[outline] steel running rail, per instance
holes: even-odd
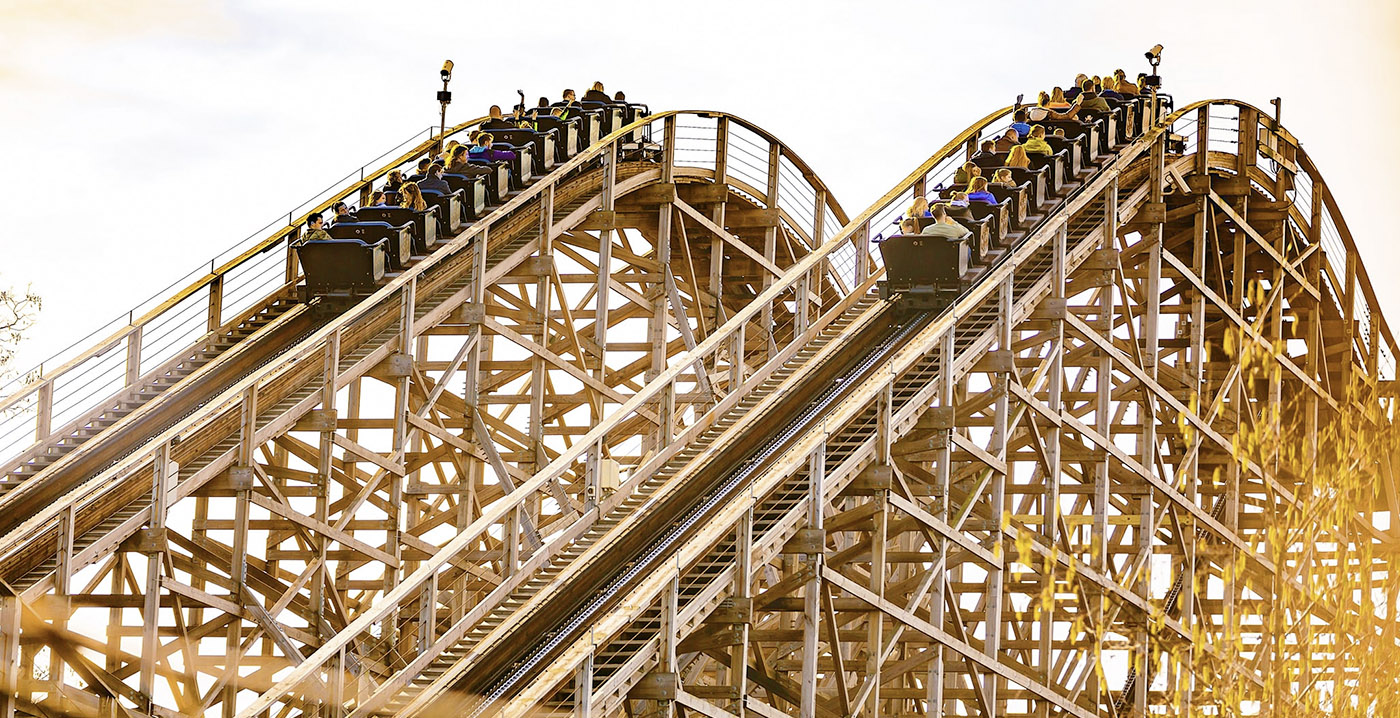
[[[396,311],[417,277],[465,249],[490,228],[540,196],[551,182],[541,182],[524,191],[427,259],[410,269],[352,310],[284,352],[281,357],[211,399],[207,399],[177,427],[161,432],[113,467],[91,479],[11,532],[6,542],[8,554],[52,531],[56,516],[71,507],[90,507],[108,488],[142,470],[149,471],[152,463],[167,455],[174,442],[202,428],[268,384],[304,365],[319,365],[329,343],[338,340],[341,328],[368,317],[369,313],[382,310]],[[800,159],[765,132],[736,117],[722,113],[671,112],[654,115],[612,134],[556,170],[555,176],[566,176],[591,162],[616,156],[618,142],[640,127],[674,127],[679,117],[695,117],[729,126],[731,132],[746,132],[760,141],[768,141],[785,177],[790,179],[794,170],[801,181],[809,183],[805,195],[815,201],[798,208],[775,197],[773,209],[779,211],[784,225],[815,241],[825,240],[820,226],[839,226],[847,217],[820,181]],[[217,473],[222,464],[215,462],[194,476],[181,476],[172,489],[172,500],[183,498]],[[429,326],[443,317],[439,311],[417,319],[414,326]],[[833,264],[808,263],[813,275],[831,273]],[[758,190],[730,176],[725,179],[740,189]],[[816,226],[807,225],[794,217],[806,213]],[[715,146],[721,159],[728,145],[722,141]],[[666,375],[674,383],[684,366]],[[774,174],[771,182],[781,188],[787,186]],[[89,560],[97,554],[85,550],[80,560]],[[698,171],[686,166],[687,177]],[[108,551],[114,544],[102,543]]]
[[[925,313],[911,317],[878,345],[870,349],[846,375],[832,382],[797,416],[792,419],[734,470],[724,477],[722,484],[707,494],[699,505],[692,507],[682,519],[671,526],[665,535],[653,542],[627,570],[616,576],[583,607],[570,616],[560,630],[551,633],[544,643],[536,646],[518,665],[514,671],[496,683],[471,710],[470,718],[481,716],[522,678],[531,672],[585,622],[589,620],[644,570],[650,569],[658,557],[674,548],[684,535],[737,489],[750,481],[755,473],[839,399],[846,390],[864,377],[895,348],[926,323],[932,315]]]
[[[1151,142],[1162,134],[1162,127],[1154,127],[1151,132],[1122,147],[1093,175],[1027,234],[1021,243],[1011,248],[1002,260],[988,268],[980,280],[956,304],[918,334],[910,345],[902,346],[892,365],[890,378],[861,382],[858,396],[844,397],[841,404],[845,413],[833,419],[837,424],[861,411],[852,407],[877,395],[878,391],[870,386],[890,381],[903,368],[924,360],[924,353],[952,331],[953,323],[973,308],[995,296],[994,291],[1010,277],[1013,270],[1046,249],[1056,235],[1065,231],[1069,217],[1086,210],[1096,199],[1108,180],[1142,155]],[[927,173],[935,165],[950,158],[938,154],[849,226],[847,232],[870,226],[870,218],[882,212],[898,212],[903,193],[922,190]],[[693,552],[676,558],[677,568],[648,578],[645,586],[629,595],[629,605],[642,605],[666,580],[672,580],[680,565],[687,565],[699,555]],[[549,670],[552,677],[571,669],[590,649],[581,638],[566,656],[557,658]],[[546,681],[532,684],[529,695],[518,695],[512,703],[514,715],[542,695]],[[901,410],[900,424],[911,425],[914,419],[908,412],[918,409],[919,402],[911,402]],[[1075,263],[1087,257],[1090,235],[1079,239]],[[1032,292],[1018,292],[1018,304],[1036,302],[1040,296]],[[789,452],[790,457],[802,455],[816,439],[811,439]],[[726,519],[717,519],[710,536],[723,534]],[[984,663],[984,657],[965,646],[958,649],[973,659]],[[967,137],[956,140],[952,149],[957,149]],[[1146,193],[1138,193],[1134,202],[1141,202]],[[766,479],[768,487],[762,491],[774,490],[774,484]],[[1037,286],[1047,283],[1048,279],[1041,277]]]
[[[926,181],[952,177],[966,144],[991,129],[1009,126],[1011,106],[991,112],[946,145],[867,211],[847,222],[836,235],[813,234],[819,245],[691,350],[673,360],[665,370],[538,473],[483,511],[483,515],[442,547],[388,593],[380,596],[371,606],[239,713],[240,718],[250,718],[283,701],[283,697],[300,695],[332,679],[331,661],[346,652],[358,636],[368,636],[371,628],[394,611],[406,609],[453,561],[489,531],[501,527],[511,512],[587,458],[610,431],[642,415],[645,407],[668,395],[674,395],[682,373],[697,364],[713,360],[722,351],[744,357],[743,328],[773,304],[818,273],[841,267],[850,272],[847,286],[860,286],[882,271],[878,255],[870,252],[871,227],[877,227]],[[520,558],[528,567],[559,550],[559,544],[586,529],[601,512],[589,511],[540,549],[531,546]],[[638,481],[679,450],[672,446],[638,469],[614,497],[618,502]],[[719,137],[725,136],[724,125],[743,121],[732,116],[709,112],[686,113],[720,119]],[[476,609],[483,610],[504,597],[515,584],[507,583]],[[741,397],[731,394],[711,412],[729,407]],[[696,427],[703,427],[710,418],[700,418]],[[681,443],[690,433],[675,438]],[[805,340],[799,335],[792,343]]]

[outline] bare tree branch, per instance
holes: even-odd
[[[0,289],[0,376],[5,375],[18,345],[23,339],[26,331],[33,327],[42,305],[41,297],[26,286],[22,291],[14,288]]]

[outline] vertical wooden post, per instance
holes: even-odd
[[[745,379],[744,365],[745,361],[745,336],[746,324],[741,324],[735,328],[731,338],[730,388],[731,392],[736,391]]]
[[[870,251],[870,223],[869,219],[854,230],[851,236],[853,247],[856,253],[856,275],[854,279],[854,284],[859,285],[869,277],[871,272]]]
[[[948,436],[938,450],[935,491],[938,498],[936,515],[947,524],[952,517],[951,498],[952,432],[957,431],[954,400],[956,386],[955,365],[955,338],[958,325],[954,321],[941,336],[939,351],[938,406],[950,416]],[[946,659],[944,646],[936,643],[930,647],[934,654],[928,670],[928,683],[929,689],[927,713],[930,717],[940,718],[943,714]],[[937,545],[933,594],[930,613],[932,624],[944,626],[948,607],[943,588],[948,583],[947,540],[940,540]]]
[[[803,589],[804,612],[802,618],[803,639],[802,656],[802,668],[799,718],[816,718],[816,700],[819,628],[821,619],[820,600],[822,561],[822,551],[804,555],[812,574]],[[823,530],[825,447],[824,443],[814,450],[808,459],[808,528],[815,534]]]
[[[885,599],[885,586],[887,581],[888,509],[888,489],[879,489],[872,498],[875,509],[871,537],[870,590],[881,599]],[[883,627],[884,619],[881,613],[867,613],[867,650],[865,672],[869,690],[863,709],[868,718],[880,718],[880,690],[884,644]],[[893,421],[893,384],[886,384],[878,400],[877,413],[879,419],[877,446],[877,466],[892,467]]]
[[[1094,555],[1092,564],[1097,570],[1107,573],[1111,562],[1111,551],[1108,545],[1108,514],[1110,498],[1110,460],[1106,451],[1104,457],[1095,461],[1093,524],[1091,550]],[[1112,393],[1112,357],[1101,351],[1096,373],[1095,404],[1095,429],[1103,437],[1111,436],[1110,400]],[[1118,227],[1118,185],[1116,177],[1104,192],[1104,231],[1099,244],[1101,251],[1113,249]],[[1102,336],[1111,338],[1115,311],[1111,276],[1106,286],[1098,288],[1099,303],[1095,326]],[[1106,597],[1101,595],[1094,602],[1092,625],[1101,633],[1108,607]],[[1094,695],[1102,695],[1097,668],[1091,674],[1087,690]],[[1102,640],[1102,635],[1096,635],[1093,640]]]
[[[332,631],[326,619],[326,598],[324,594],[327,554],[329,542],[324,534],[315,531],[316,569],[309,586],[312,617],[312,633],[323,639],[329,638]],[[315,492],[315,518],[322,523],[329,523],[329,501],[335,428],[327,423],[319,433],[318,455]],[[338,329],[327,338],[324,358],[321,394],[321,411],[331,416],[336,410],[336,381],[338,373],[341,333]]]
[[[299,275],[299,260],[295,245],[300,235],[300,227],[290,227],[285,238],[287,243],[285,264],[284,283],[290,283],[297,279]]]
[[[775,213],[779,208],[781,146],[775,142],[770,144],[767,166],[768,178],[765,197],[766,206]],[[768,340],[765,361],[771,359],[777,352],[776,337],[774,333],[773,301],[764,304],[763,317],[763,325]],[[779,229],[776,219],[764,229],[764,257],[771,264],[776,264],[777,237]],[[761,271],[762,281],[760,293],[768,289],[773,283],[774,277],[770,272]]]
[[[212,277],[208,285],[209,290],[206,327],[207,331],[214,331],[222,325],[222,314],[225,274],[217,274]]]
[[[667,326],[667,305],[664,281],[664,271],[658,273],[658,279],[649,286],[646,299],[652,304],[652,312],[649,318],[648,331],[651,353],[651,364],[645,375],[648,382],[660,375],[666,368],[667,358],[666,330]],[[671,226],[673,214],[672,203],[661,203],[658,212],[658,232],[654,254],[662,267],[669,265],[671,258]],[[674,116],[667,116],[664,126],[664,152],[661,174],[663,183],[670,183],[674,181],[675,141],[676,129]],[[663,447],[667,439],[668,428],[662,425],[658,430],[656,449]],[[658,400],[657,410],[659,414],[664,411],[663,400]]]
[[[149,534],[157,545],[147,545],[147,569],[143,613],[143,634],[139,683],[141,696],[153,705],[153,692],[157,657],[160,602],[160,571],[169,494],[174,471],[170,462],[169,444],[161,444],[156,450],[152,465],[152,502]]]
[[[709,278],[710,292],[715,298],[713,325],[717,328],[723,325],[725,320],[725,310],[723,304],[723,271],[724,241],[717,235],[711,234]],[[715,184],[723,186],[727,184],[727,170],[729,135],[729,117],[720,117],[717,124]],[[725,227],[726,202],[722,201],[715,204],[711,212],[711,220],[718,226]]]
[[[593,654],[591,650],[585,657],[575,675],[575,699],[574,718],[592,718],[593,668]]]
[[[748,604],[752,596],[753,507],[751,505],[736,524],[736,556],[733,595],[741,602]],[[749,633],[752,620],[752,610],[747,620],[739,625],[738,643],[730,648],[729,674],[736,696],[731,712],[740,718],[744,718],[746,709],[744,698],[747,692],[747,674]]]
[[[52,417],[54,384],[53,380],[47,380],[40,384],[37,393],[35,441],[41,441],[49,436],[52,430]]]
[[[610,278],[613,228],[610,224],[599,232],[598,272],[595,296],[594,340],[598,349],[598,360],[594,369],[595,377],[601,382],[606,382],[607,347],[610,318],[609,299],[611,295]],[[603,169],[602,210],[612,217],[615,205],[617,148],[615,143],[608,148]],[[602,421],[603,416],[595,410],[593,420],[595,424]]]
[[[416,334],[414,328],[417,278],[413,277],[404,285],[400,295],[399,335],[398,339],[399,351],[406,360],[406,366],[401,367],[401,375],[395,377],[395,403],[392,444],[392,452],[402,458],[407,448],[409,428],[408,422],[411,370],[417,360],[414,354]],[[404,490],[406,476],[391,473],[386,479],[389,490],[386,521],[386,548],[400,566],[397,570],[386,569],[384,573],[384,591],[388,592],[397,585],[403,572],[401,533],[404,529]],[[396,645],[398,621],[394,620],[384,629],[385,645],[392,646]]]
[[[20,613],[22,609],[18,597],[6,590],[0,597],[0,718],[15,718],[19,696],[22,667],[20,647],[21,618]]]
[[[245,601],[248,536],[250,522],[249,509],[250,481],[243,484],[243,480],[251,479],[256,445],[256,421],[259,400],[257,384],[253,384],[245,390],[242,405],[238,468],[243,473],[235,491],[235,510],[230,571],[230,579],[239,603]],[[225,670],[228,680],[225,684],[221,706],[224,718],[234,718],[237,712],[237,695],[239,688],[238,666],[242,656],[242,619],[236,616],[227,626],[225,654],[227,661]]]
[[[552,241],[550,235],[553,224],[554,204],[554,187],[551,183],[542,192],[539,199],[540,205],[541,228],[537,255],[540,263],[536,268],[535,297],[535,310],[532,321],[537,328],[533,335],[538,346],[549,347],[549,325],[552,301],[551,282],[553,271]],[[544,435],[547,367],[544,359],[539,353],[531,352],[530,398],[527,437],[527,451],[531,456],[533,468],[532,473],[540,470],[548,463],[544,447]]]
[[[1049,332],[1051,337],[1050,364],[1047,402],[1049,411],[1057,416],[1062,412],[1063,405],[1065,337],[1064,326],[1065,301],[1067,248],[1067,226],[1062,224],[1055,235],[1051,295],[1056,305]],[[1047,422],[1045,429],[1045,454],[1044,491],[1041,533],[1046,546],[1056,546],[1060,537],[1061,430],[1058,422]],[[1038,667],[1047,682],[1055,682],[1053,632],[1055,621],[1055,607],[1052,593],[1051,605],[1041,607],[1041,617]],[[1052,583],[1056,581],[1056,569],[1053,564],[1041,579]],[[1048,702],[1042,702],[1042,715],[1049,716],[1052,710]]]
[[[1209,159],[1209,146],[1210,124],[1209,105],[1196,110],[1197,117],[1195,169],[1196,176],[1204,179],[1208,179]]]
[[[132,386],[142,374],[141,368],[142,344],[144,325],[137,325],[132,327],[127,336],[127,350],[126,363],[125,386]]]
[[[1010,355],[1011,363],[991,381],[998,393],[994,410],[992,451],[1000,459],[1006,462],[1008,447],[1010,386],[1015,368],[1013,342],[1013,273],[1009,273],[999,288],[999,326],[998,349]],[[1004,577],[1002,568],[988,567],[985,597],[986,614],[985,623],[985,652],[998,659],[1003,628],[1002,611]],[[1005,544],[1005,533],[1001,527],[1002,512],[1006,510],[1005,491],[1006,473],[994,472],[990,486],[989,505],[993,513],[995,527],[988,538],[992,545]],[[999,678],[994,672],[984,672],[984,685],[988,703],[993,711],[1000,712],[998,694]],[[1008,556],[1009,552],[1002,549],[1001,556]]]

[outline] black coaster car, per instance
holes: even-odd
[[[885,279],[879,283],[880,295],[883,299],[898,299],[901,312],[932,310],[938,311],[950,305],[963,290],[964,284],[961,278],[967,272],[969,261],[968,241],[919,234],[915,235],[897,235],[884,240],[879,246],[886,273]]]

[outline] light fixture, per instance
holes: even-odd
[[[441,151],[445,134],[445,116],[448,104],[450,104],[452,98],[450,92],[447,88],[450,80],[453,68],[453,62],[449,59],[444,62],[440,74],[443,84],[443,89],[436,94],[441,107],[440,126],[440,131],[437,144],[438,150]]]

